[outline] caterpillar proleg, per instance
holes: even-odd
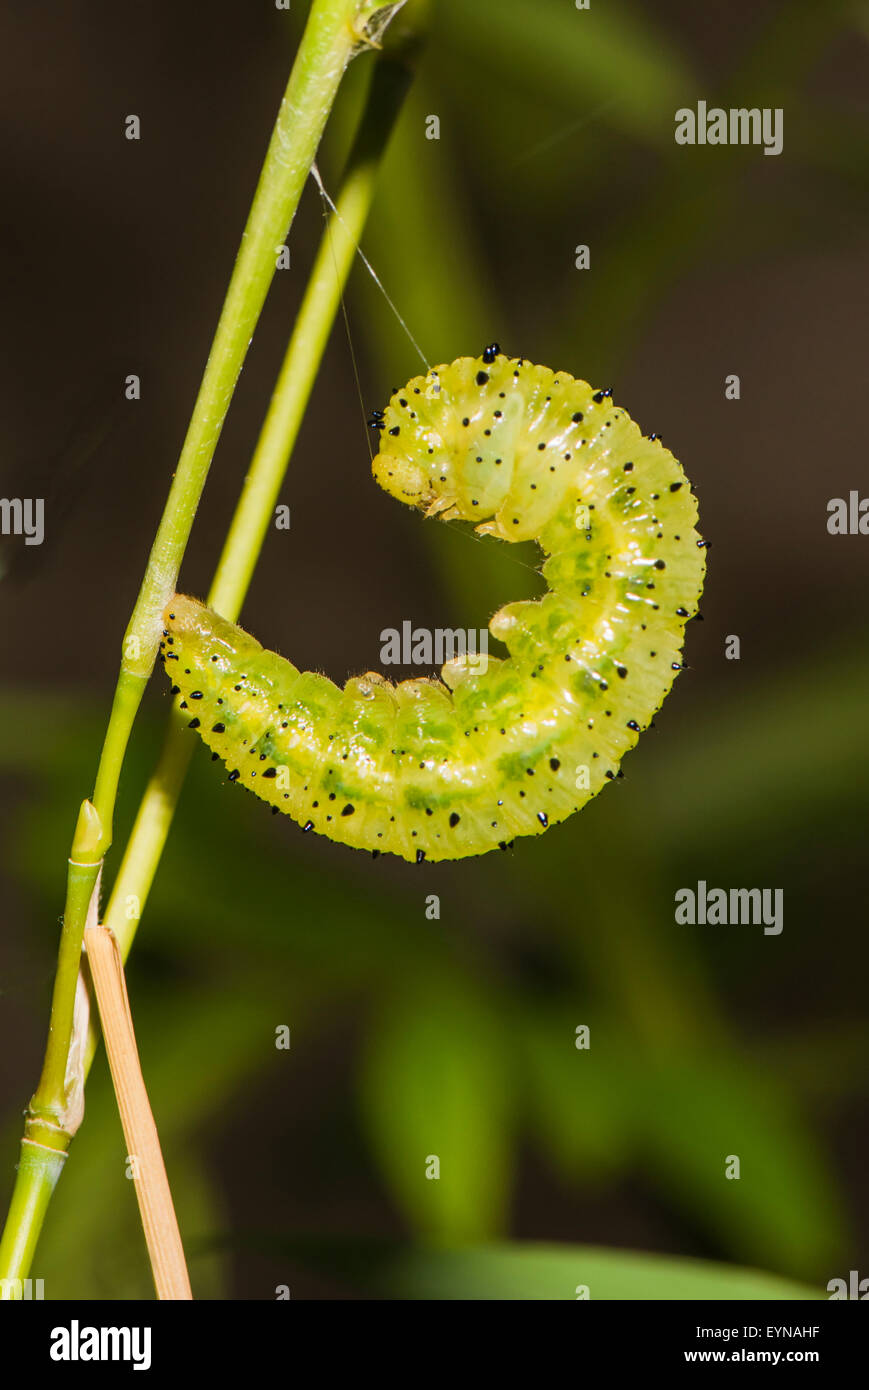
[[[229,775],[299,823],[342,843],[419,862],[461,858],[508,845],[516,836],[535,835],[579,809],[619,772],[620,761],[659,708],[680,669],[685,623],[696,614],[705,571],[704,543],[696,532],[697,504],[679,462],[655,437],[647,438],[609,395],[568,374],[503,356],[494,344],[478,358],[464,357],[411,380],[373,420],[381,444],[372,469],[381,488],[430,517],[475,521],[477,531],[510,542],[535,539],[546,557],[542,571],[550,590],[542,599],[508,604],[492,617],[489,628],[510,654],[475,672],[472,660],[458,658],[442,668],[442,680],[416,679],[394,684],[374,672],[349,680],[343,690],[323,675],[300,670],[194,599],[176,594],[167,608],[161,654],[193,728],[229,768]]]

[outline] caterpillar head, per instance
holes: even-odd
[[[435,490],[428,470],[406,455],[384,451],[375,456],[372,466],[373,476],[380,487],[403,503],[426,510],[430,507],[435,495]]]
[[[510,490],[526,408],[524,363],[501,355],[493,342],[478,358],[467,357],[434,368],[394,393],[385,410],[374,411],[370,423],[379,433],[380,451],[373,463],[374,478],[385,490],[402,501],[434,515],[483,523],[497,512]]]

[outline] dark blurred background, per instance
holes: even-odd
[[[712,543],[702,622],[689,625],[686,671],[619,781],[580,815],[508,854],[420,869],[312,839],[239,792],[198,752],[128,971],[138,1036],[199,1296],[248,1298],[364,1296],[377,1242],[462,1243],[505,1239],[614,1246],[756,1266],[818,1286],[855,1268],[869,1278],[865,831],[868,803],[866,537],[828,535],[826,501],[869,487],[862,430],[868,249],[867,11],[836,0],[661,0],[577,9],[567,0],[435,0],[432,37],[387,159],[364,247],[431,362],[479,352],[486,341],[609,387],[646,431],[659,431],[698,488],[703,533]],[[0,1203],[5,1207],[24,1108],[41,1063],[70,835],[80,799],[90,792],[127,621],[168,489],[269,133],[308,6],[78,3],[17,3],[0,18],[3,220],[0,496],[46,498],[45,544],[2,541],[0,1067]],[[267,645],[338,680],[376,665],[383,627],[483,626],[499,604],[537,591],[538,580],[507,551],[403,511],[374,487],[345,327],[337,325],[284,488],[293,526],[270,535],[242,619]],[[88,1086],[88,1112],[51,1210],[34,1270],[51,1298],[147,1296],[150,1282],[103,1056]],[[180,581],[185,592],[206,592],[324,222],[312,183],[291,233],[292,269],[277,275],[220,443]],[[367,411],[420,368],[412,347],[360,264],[346,304]],[[674,111],[703,99],[710,105],[784,108],[784,149],[676,146]],[[676,926],[674,892],[703,879],[711,886],[783,888],[785,928]],[[125,766],[115,846],[122,846],[159,743],[169,692],[155,678]],[[351,67],[319,162],[333,194],[366,79],[365,58]],[[141,401],[123,399],[127,374],[142,377]],[[426,1155],[441,1156],[441,1182],[424,1180]],[[141,117],[141,140],[124,139],[126,115]],[[741,399],[725,400],[725,376],[740,375]],[[591,1026],[591,1050],[574,1048],[577,1025]],[[591,269],[574,269],[576,245],[590,246]],[[290,1052],[274,1048],[278,1025],[292,1028]],[[736,1154],[743,1177],[725,1181],[725,1156]],[[440,141],[424,138],[429,114],[440,116]],[[427,895],[440,895],[440,920],[425,918]],[[740,637],[741,659],[725,659],[727,636]]]

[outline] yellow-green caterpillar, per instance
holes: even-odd
[[[439,680],[415,679],[395,685],[373,672],[348,681],[343,690],[321,674],[301,671],[193,599],[176,594],[166,610],[162,656],[196,730],[239,782],[303,825],[353,847],[394,853],[410,861],[455,859],[506,846],[515,836],[537,834],[580,808],[617,774],[620,762],[660,706],[680,668],[685,624],[696,612],[706,564],[695,499],[678,461],[656,438],[646,438],[610,395],[564,373],[502,356],[494,344],[478,358],[461,358],[409,382],[373,420],[381,436],[373,474],[385,491],[433,516],[478,522],[477,530],[510,542],[535,539],[547,557],[542,571],[551,591],[542,600],[513,603],[495,613],[489,630],[509,648],[507,660],[490,659],[483,673],[465,658],[446,663]]]

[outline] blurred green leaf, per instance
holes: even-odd
[[[398,1261],[390,1272],[389,1286],[394,1294],[421,1299],[577,1299],[577,1287],[585,1286],[593,1300],[763,1299],[790,1300],[821,1298],[821,1293],[760,1272],[697,1261],[676,1259],[587,1247],[559,1247],[527,1245],[465,1251],[420,1253]]]
[[[458,978],[404,980],[396,996],[375,1014],[361,1086],[361,1104],[373,1148],[397,1198],[416,1228],[451,1243],[487,1238],[503,1227],[509,1190],[512,1142],[511,1047],[486,999]]]
[[[842,1216],[828,1175],[809,1130],[790,1103],[781,1081],[733,1058],[706,1056],[650,1065],[637,1074],[623,1076],[620,1091],[626,1098],[632,1093],[640,1154],[672,1201],[691,1213],[741,1258],[805,1276],[822,1273],[845,1242]],[[726,1178],[724,1169],[731,1155],[739,1158],[739,1178]]]
[[[732,1043],[725,1059],[716,1053],[686,1057],[645,1049],[641,1063],[612,1017],[591,1023],[591,1046],[585,1051],[573,1047],[573,1021],[551,1009],[524,1028],[530,1082],[529,1109],[552,1161],[566,1178],[603,1179],[624,1168],[637,1170],[723,1249],[739,1258],[802,1276],[822,1272],[847,1242],[843,1216],[827,1169],[808,1124],[791,1101],[786,1077],[734,1056]],[[738,1180],[724,1177],[727,1156],[738,1156],[741,1168]]]
[[[682,723],[678,739],[668,739],[665,759],[647,760],[656,814],[648,829],[681,848],[754,834],[761,826],[765,835],[788,836],[796,822],[815,826],[842,797],[844,791],[864,797],[869,778],[869,729],[865,717],[865,692],[869,684],[866,642],[855,636],[844,646],[828,646],[814,653],[812,661],[771,675],[756,683],[746,697],[703,709],[701,720]],[[822,756],[800,755],[809,745],[822,750]]]
[[[440,141],[426,141],[423,132],[432,97],[421,84],[415,84],[387,152],[365,238],[365,249],[382,275],[386,288],[430,365],[481,349],[498,328],[490,310],[484,247],[476,255],[471,226],[454,178],[453,147],[449,130],[443,130]],[[366,337],[375,343],[379,366],[375,379],[380,384],[405,381],[413,371],[425,371],[406,335],[365,270],[357,266],[353,288],[362,300]]]
[[[589,380],[610,380],[657,303],[675,281],[684,279],[694,265],[709,255],[730,256],[731,241],[721,239],[729,220],[739,217],[739,254],[756,255],[755,237],[744,235],[745,222],[758,216],[754,187],[744,181],[754,153],[751,146],[731,146],[720,149],[695,149],[689,154],[672,139],[674,111],[682,105],[694,105],[700,93],[694,80],[677,94],[661,117],[662,154],[667,161],[650,191],[608,232],[601,275],[572,277],[569,284],[574,306],[564,306],[559,317],[569,331],[559,337],[562,351],[571,351]],[[852,0],[833,0],[821,7],[815,0],[793,0],[761,17],[759,36],[736,71],[729,75],[717,93],[701,93],[724,107],[753,106],[761,89],[767,105],[791,110],[805,104],[804,84],[809,73],[854,17]],[[794,223],[790,208],[779,200],[783,236]],[[815,237],[808,235],[808,249],[814,249]]]
[[[438,8],[439,28],[450,45],[455,61],[484,70],[495,69],[501,82],[527,86],[536,94],[559,99],[567,109],[586,111],[595,101],[614,101],[607,111],[607,121],[645,142],[671,137],[673,110],[682,95],[695,88],[690,66],[672,34],[649,18],[647,11],[612,0],[583,12],[559,0],[515,0],[505,5],[502,0],[443,0]]]
[[[611,1054],[601,1040],[606,1034],[605,1025],[586,1017],[577,1020],[553,1009],[545,1011],[536,1009],[516,1025],[523,1047],[529,1117],[541,1140],[546,1153],[566,1180],[599,1180],[609,1176],[629,1162],[631,1147],[630,1123],[611,1063]],[[594,1046],[577,1049],[575,1029],[581,1022],[589,1026]]]
[[[756,1270],[692,1260],[586,1246],[520,1243],[438,1250],[405,1247],[373,1242],[332,1242],[307,1239],[264,1241],[317,1270],[337,1275],[361,1293],[389,1298],[444,1300],[598,1300],[819,1300],[827,1293]]]

